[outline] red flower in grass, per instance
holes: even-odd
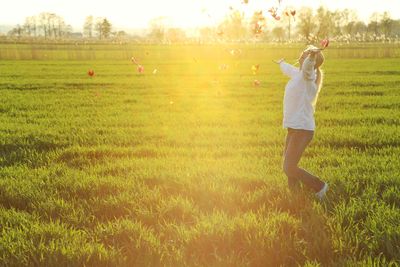
[[[88,70],[87,74],[91,77],[93,77],[95,73],[94,74],[94,70],[90,69],[91,70]]]

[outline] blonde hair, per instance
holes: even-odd
[[[318,87],[319,90],[322,86],[323,74],[320,68],[324,62],[324,60],[325,60],[323,55],[322,52],[321,52],[316,55],[316,61],[315,68],[317,71],[317,76],[316,83]]]
[[[312,104],[314,108],[316,108],[315,107],[319,93],[322,87],[323,79],[323,73],[321,69],[322,64],[324,63],[325,59],[322,53],[322,51],[320,51],[320,52],[316,54],[316,62],[314,68],[316,69],[317,75],[316,82],[317,88],[317,92],[314,100]],[[303,51],[306,52],[312,50],[318,49],[318,48],[312,45],[310,45]]]
[[[324,61],[324,57],[322,53],[323,52],[321,52],[317,54],[316,58],[316,62],[315,67],[317,74],[316,82],[317,88],[317,92],[312,104],[315,110],[316,103],[318,98],[318,96],[322,87],[323,79],[323,73],[320,67],[321,67]]]

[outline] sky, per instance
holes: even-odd
[[[212,25],[221,20],[229,11],[229,7],[242,10],[249,16],[256,10],[265,10],[278,5],[278,0],[249,0],[249,4],[243,4],[241,0],[141,0],[114,0],[110,1],[98,0],[1,0],[3,4],[0,10],[0,24],[14,25],[23,23],[27,16],[37,15],[42,12],[51,12],[62,16],[68,24],[72,25],[75,30],[81,30],[85,18],[89,15],[96,17],[107,17],[115,28],[147,28],[150,20],[156,17],[166,17],[167,24],[171,26],[191,28]],[[304,6],[316,8],[322,5],[332,10],[348,8],[356,10],[361,20],[367,21],[372,13],[388,11],[394,19],[400,19],[400,0],[329,0],[282,0],[281,6],[297,8]]]

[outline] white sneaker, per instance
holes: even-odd
[[[315,194],[317,198],[319,198],[321,200],[323,199],[326,194],[326,193],[328,189],[328,185],[325,181],[323,188],[320,191]]]

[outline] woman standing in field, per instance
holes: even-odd
[[[288,184],[291,191],[298,187],[300,181],[313,190],[318,198],[322,199],[325,195],[329,185],[305,170],[297,166],[304,151],[311,141],[314,135],[315,125],[314,115],[317,98],[322,85],[322,73],[320,68],[324,61],[324,57],[320,49],[311,46],[302,52],[299,62],[300,66],[297,68],[287,63],[282,59],[276,62],[280,65],[281,71],[291,79],[287,84],[285,89],[284,104],[284,114],[283,125],[288,131],[285,144],[283,169],[288,178]]]

